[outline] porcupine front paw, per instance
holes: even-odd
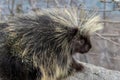
[[[73,63],[72,66],[75,70],[76,72],[80,72],[84,70],[84,66],[82,64],[78,63]]]
[[[84,66],[80,63],[79,63],[73,59],[72,60],[71,66],[76,72],[80,72],[84,70]]]

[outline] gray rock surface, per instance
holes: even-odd
[[[120,72],[118,71],[109,70],[104,68],[95,66],[91,64],[83,63],[82,63],[85,67],[84,71],[82,72],[76,73],[68,78],[66,79],[69,80],[120,80]]]

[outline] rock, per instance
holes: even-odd
[[[91,64],[90,64],[79,62],[85,66],[85,68],[83,72],[76,73],[73,75],[67,78],[67,80],[120,80],[120,72],[118,71],[109,70],[104,68],[95,66]]]

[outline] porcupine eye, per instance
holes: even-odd
[[[73,41],[73,45],[74,51],[72,52],[77,53],[81,53],[82,54],[88,52],[91,48],[92,47],[90,41],[90,39],[84,36],[80,36],[80,38],[76,39]]]

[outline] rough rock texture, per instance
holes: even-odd
[[[104,68],[95,66],[90,64],[82,63],[85,67],[85,70],[84,71],[80,73],[76,73],[76,74],[68,78],[67,80],[120,80],[120,72],[118,71],[109,70]]]

